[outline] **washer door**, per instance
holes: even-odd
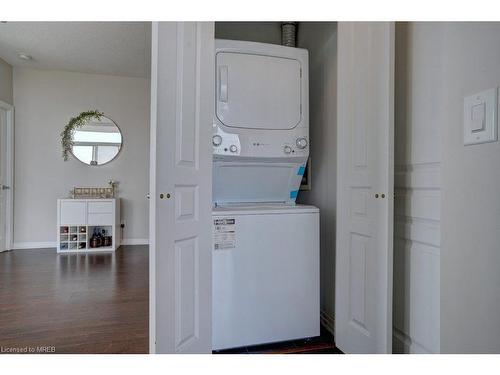
[[[299,158],[299,160],[277,163],[279,162],[251,162],[247,161],[243,162],[233,161],[228,162],[220,161],[213,162],[213,201],[219,205],[241,203],[294,203],[297,196],[302,178],[302,171],[305,160]]]
[[[216,114],[222,124],[229,127],[271,130],[283,130],[292,129],[298,125],[301,119],[301,66],[299,60],[263,55],[229,52],[219,52],[216,56],[216,75],[217,79],[216,92]]]

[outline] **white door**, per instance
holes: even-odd
[[[394,82],[394,43],[395,35],[393,23],[342,23],[338,24],[338,100],[337,105],[338,149],[337,236],[336,263],[335,337],[337,347],[347,353],[392,353],[392,317],[393,211],[393,162],[394,126],[393,122]]]
[[[12,133],[13,107],[0,101],[0,252],[10,249],[11,238],[10,237],[12,221],[11,211],[12,193],[12,148],[13,144]]]
[[[212,155],[211,138],[214,108],[214,22],[201,23],[193,22],[153,22],[152,33],[151,112],[150,221],[150,351],[158,353],[211,353],[211,250],[212,244],[211,219]]]

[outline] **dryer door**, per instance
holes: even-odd
[[[274,130],[292,129],[298,125],[301,119],[301,65],[299,61],[294,59],[252,54],[228,52],[219,52],[216,56],[217,67],[216,104],[216,114],[221,123],[229,127]]]

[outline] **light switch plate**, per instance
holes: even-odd
[[[497,88],[493,88],[467,97],[464,100],[464,145],[469,145],[497,141],[497,109],[498,105]]]

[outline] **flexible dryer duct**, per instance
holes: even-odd
[[[297,26],[298,22],[282,22],[281,26],[282,36],[282,45],[290,47],[296,47],[296,42]]]

